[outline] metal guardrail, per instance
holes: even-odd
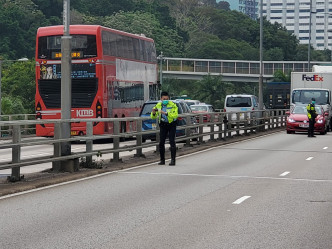
[[[0,121],[5,121],[24,120],[35,120],[35,114],[14,114],[10,115],[1,115],[0,117]],[[9,125],[7,126],[0,126],[0,137],[4,137],[11,136],[13,131],[13,127]],[[35,126],[33,125],[28,125],[28,124],[23,127],[22,126],[23,133],[24,135],[35,134]]]
[[[143,152],[143,148],[151,147],[155,146],[157,152],[159,149],[159,126],[154,130],[142,131],[142,121],[150,118],[131,117],[133,118],[110,118],[88,119],[54,120],[32,120],[0,121],[0,128],[4,126],[12,126],[12,139],[2,139],[0,145],[0,150],[12,148],[12,157],[11,161],[0,163],[0,169],[12,169],[11,178],[14,181],[20,179],[20,167],[50,162],[54,165],[52,167],[55,171],[59,170],[59,162],[72,162],[77,163],[79,159],[84,159],[86,163],[92,163],[92,157],[98,155],[112,153],[113,157],[112,161],[117,162],[121,161],[120,152],[129,151],[136,151],[135,156],[144,156]],[[240,135],[240,133],[247,134],[286,126],[286,110],[282,109],[270,110],[247,112],[230,113],[224,112],[216,112],[210,115],[210,119],[204,119],[204,114],[192,114],[178,115],[187,121],[187,125],[179,126],[185,130],[185,135],[176,138],[176,142],[183,141],[187,145],[191,144],[194,139],[198,143],[203,142],[203,137],[208,135],[210,140],[218,140],[230,138],[233,134]],[[22,140],[21,134],[26,126],[33,126],[48,123],[54,124],[55,137],[49,139],[39,138]],[[44,145],[49,144],[54,145],[54,151],[53,155],[26,159],[21,159],[21,148],[29,146]],[[65,122],[86,122],[86,136],[77,136],[66,139],[60,139],[61,129],[61,124]],[[61,156],[61,147],[63,143],[73,142],[75,141],[86,141],[86,147],[84,152],[72,153],[69,155]],[[114,134],[93,135],[93,122],[110,122],[113,124]],[[93,142],[102,139],[113,139],[113,148],[93,150]],[[134,129],[129,132],[120,132],[120,126],[121,122],[132,122]],[[127,138],[132,137],[136,139],[136,143],[131,145],[122,146],[121,138]],[[156,141],[147,142],[143,143],[143,135],[155,134]],[[203,127],[209,127],[209,132],[204,132]],[[192,122],[193,118],[198,122]]]

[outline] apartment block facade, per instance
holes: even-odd
[[[310,14],[311,16],[311,43],[314,48],[320,50],[332,48],[332,0],[312,0],[312,4],[310,9],[310,0],[263,0],[263,13],[271,23],[277,22],[283,25],[288,30],[296,35],[300,41],[301,44],[308,44],[309,40],[309,36]]]
[[[230,8],[231,10],[235,10],[243,13],[247,15],[253,19],[257,19],[259,16],[259,0],[223,0],[230,4]]]

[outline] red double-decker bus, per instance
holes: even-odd
[[[157,99],[157,62],[155,46],[153,40],[142,35],[136,35],[96,25],[70,25],[70,33],[72,40],[72,89],[71,118],[133,117],[138,116],[141,107],[146,99]],[[63,26],[40,27],[37,32],[36,47],[36,91],[35,106],[37,119],[61,119],[61,38],[63,34]],[[54,136],[54,124],[36,125],[36,136]],[[113,127],[111,123],[95,122],[93,130],[94,134],[113,133]],[[71,135],[84,135],[86,131],[86,123],[71,123]],[[121,132],[130,130],[132,125],[122,121],[121,126]]]

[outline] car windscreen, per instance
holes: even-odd
[[[207,111],[207,106],[199,106],[195,105],[197,106],[193,105],[191,107],[192,112],[193,111]]]
[[[228,97],[226,103],[226,107],[251,107],[252,103],[251,102],[251,98],[249,97]]]
[[[317,114],[322,114],[322,109],[321,108],[316,106],[315,109]]]
[[[307,114],[306,106],[296,106],[293,111],[292,113],[295,114]]]
[[[141,112],[141,115],[150,115],[153,107],[157,104],[155,103],[145,103]]]
[[[305,106],[296,106],[293,111],[292,113],[295,114],[307,114],[307,107]],[[317,106],[315,106],[316,113],[318,114],[322,114],[322,110],[321,107]]]

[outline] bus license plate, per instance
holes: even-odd
[[[309,127],[309,124],[299,124],[300,127],[307,128]]]
[[[156,123],[152,123],[152,129],[156,129]]]
[[[77,135],[77,131],[71,131],[71,134],[72,136]]]

